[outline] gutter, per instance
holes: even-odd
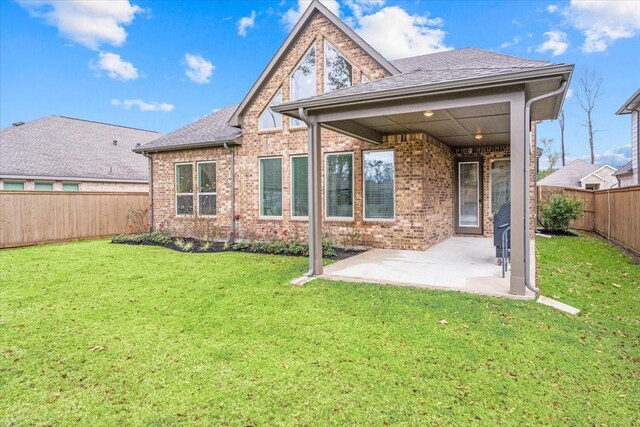
[[[167,146],[153,147],[148,147],[144,146],[131,150],[137,153],[149,153],[171,151],[188,150],[197,148],[226,147],[232,145],[241,145],[236,141],[241,135],[233,139],[228,140],[214,141],[193,143],[183,144],[176,144]]]
[[[230,211],[231,215],[230,220],[230,230],[229,243],[232,244],[235,242],[236,227],[235,210],[235,150],[229,147],[225,141],[224,148],[230,152]]]
[[[527,205],[530,198],[530,167],[531,139],[531,129],[530,110],[533,103],[562,93],[568,85],[568,81],[563,80],[559,88],[551,92],[532,98],[525,103],[525,140],[528,145],[525,150],[524,168],[526,179],[524,180],[523,193],[525,195],[524,210],[525,214],[524,223],[524,229],[525,237],[530,231],[530,205],[528,210]],[[525,243],[524,247],[525,263],[524,279],[526,288],[537,294],[541,291],[531,284],[530,269],[530,244],[527,239],[524,239]]]

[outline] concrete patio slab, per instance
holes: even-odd
[[[466,292],[470,293],[518,299],[534,300],[535,294],[529,292],[523,296],[509,294],[510,283],[508,271],[505,278],[501,278],[501,268],[496,264],[495,251],[492,238],[472,237],[452,237],[424,251],[374,249],[364,253],[335,263],[325,267],[321,277],[325,279],[365,283],[372,283]]]

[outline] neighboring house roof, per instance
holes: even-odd
[[[608,169],[611,171],[611,175],[613,175],[617,170],[613,167],[609,165],[603,165],[594,171],[585,176],[580,179],[580,183],[585,180],[591,176],[595,176],[600,179],[606,182],[606,178],[602,176],[602,172],[600,172],[604,169]]]
[[[630,161],[624,165],[617,170],[613,175],[616,176],[621,176],[631,174],[633,174],[632,161]]]
[[[638,89],[620,108],[616,113],[616,115],[629,114],[633,111],[636,111],[640,109],[640,89]]]
[[[328,20],[343,32],[392,75],[398,74],[400,71],[388,60],[366,42],[354,31],[334,14],[318,0],[313,0],[273,57],[237,108],[237,111],[231,116],[230,123],[233,126],[241,126],[240,118],[253,98],[264,83],[277,67],[284,55],[303,32],[308,21],[318,12],[325,16]]]
[[[542,179],[538,181],[538,185],[575,188],[581,188],[580,181],[602,168],[603,166],[591,164],[580,159],[576,159],[565,166],[561,168]]]
[[[221,109],[169,134],[163,136],[143,146],[134,149],[135,152],[151,152],[177,150],[181,149],[221,145],[228,143],[236,144],[238,139],[242,134],[241,129],[229,126],[228,122],[231,116],[238,106],[238,103]]]
[[[162,134],[157,132],[74,118],[52,115],[22,124],[11,126],[0,131],[0,176],[7,178],[63,178],[115,181],[148,181],[148,162],[144,157],[134,154],[132,150],[136,145],[148,143]]]

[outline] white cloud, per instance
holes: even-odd
[[[430,19],[428,15],[411,15],[399,6],[388,6],[372,14],[361,16],[358,20],[355,30],[362,37],[385,57],[389,59],[393,59],[437,52],[452,49],[443,41],[447,33],[438,27],[444,24],[441,18]]]
[[[500,45],[500,48],[505,49],[514,46],[518,44],[522,41],[522,37],[518,35],[517,35],[512,40],[505,42]]]
[[[43,19],[46,23],[57,28],[61,36],[92,49],[98,49],[101,44],[105,43],[115,46],[121,46],[126,40],[127,34],[123,26],[131,24],[137,14],[143,13],[144,9],[132,4],[127,0],[95,0],[91,1],[73,0],[62,1],[44,0],[29,1],[25,0],[18,0],[19,4],[33,16]]]
[[[238,34],[243,37],[246,36],[247,30],[248,29],[253,28],[255,24],[256,12],[254,9],[248,17],[242,17],[238,22],[237,29],[238,27]]]
[[[631,160],[631,144],[612,149],[606,150],[600,153],[595,153],[595,163],[598,164],[603,165],[607,164],[615,167],[619,167],[627,163]],[[579,157],[583,160],[590,162],[590,155]]]
[[[144,112],[151,111],[169,112],[173,110],[175,106],[172,104],[164,102],[161,103],[152,101],[150,102],[146,102],[140,99],[126,99],[124,100],[112,99],[111,104],[115,106],[121,107],[125,109],[130,109],[133,107],[137,107],[139,110]]]
[[[581,49],[586,53],[605,52],[615,40],[625,38],[632,38],[640,34],[640,6],[637,1],[580,1],[572,0],[569,6],[564,10],[563,14],[573,27],[583,32],[585,39]]]
[[[195,83],[204,84],[210,82],[210,78],[215,70],[215,66],[209,61],[200,55],[198,55],[187,53],[185,57],[187,68],[185,71],[186,76]]]
[[[546,9],[548,13],[553,13],[557,12],[559,8],[558,5],[554,4],[549,4]]]
[[[566,52],[569,46],[567,39],[567,35],[565,32],[557,30],[553,30],[544,33],[544,36],[548,39],[536,49],[537,52],[542,53],[549,51],[551,52],[552,56],[557,56],[561,55]]]
[[[97,61],[91,61],[89,66],[93,69],[99,71],[105,71],[110,78],[124,81],[137,79],[139,76],[138,71],[132,63],[125,61],[117,54],[105,52],[101,52]]]
[[[291,30],[309,6],[311,4],[311,0],[298,0],[297,7],[287,10],[282,17],[282,22],[284,23],[287,30]],[[320,0],[323,5],[325,6],[333,13],[337,16],[340,16],[340,5],[337,0]]]
[[[567,99],[571,98],[574,94],[574,90],[570,88],[568,88],[566,94],[566,99]]]

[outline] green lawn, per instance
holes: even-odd
[[[187,254],[156,247],[114,245],[102,240],[0,251],[0,425],[133,425],[156,426],[187,425],[462,425],[474,423],[489,425],[638,425],[640,401],[640,267],[616,249],[593,237],[538,239],[540,283],[544,293],[585,310],[576,318],[537,303],[408,288],[315,281],[299,289],[287,282],[305,271],[307,259],[234,253]]]

